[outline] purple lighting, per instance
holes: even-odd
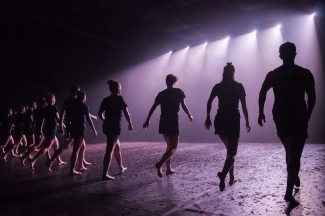
[[[280,24],[279,24],[275,27],[280,28],[283,26]]]
[[[314,13],[311,14],[312,17],[315,17],[316,15],[315,11]]]

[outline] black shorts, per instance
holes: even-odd
[[[240,114],[238,110],[229,112],[230,111],[219,111],[219,109],[215,117],[214,124],[215,130],[215,134],[217,134],[225,136],[228,138],[239,138],[240,136]]]
[[[26,137],[30,137],[30,136],[34,135],[34,133],[33,128],[29,127],[25,127],[24,129],[23,127],[23,133]]]
[[[45,125],[45,127],[43,129],[44,136],[49,139],[54,139],[56,135],[57,129],[57,125]]]
[[[71,125],[69,128],[70,133],[70,137],[73,138],[85,137],[86,135],[86,123],[81,124]]]
[[[105,122],[104,120],[103,127],[103,133],[106,135],[111,134],[115,134],[120,135],[121,131],[121,122]]]
[[[282,116],[277,115],[273,115],[273,118],[276,126],[278,138],[282,138],[286,137],[290,135],[301,135],[305,137],[306,138],[308,138],[308,120],[306,116],[295,116],[295,117],[288,115],[280,115]]]
[[[174,135],[179,135],[179,117],[177,116],[175,117],[161,117],[159,123],[159,134]]]

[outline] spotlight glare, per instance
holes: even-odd
[[[311,14],[313,18],[314,17],[316,16],[316,15],[315,11],[314,13]]]
[[[204,45],[207,45],[208,43],[209,42],[205,42]]]
[[[283,26],[280,24],[279,24],[275,27],[280,28]]]
[[[252,33],[256,34],[257,32],[257,30],[254,30]]]
[[[229,36],[225,38],[225,40],[229,40],[231,38]]]
[[[189,49],[191,47],[187,46],[186,49]]]
[[[172,53],[172,51],[169,51],[169,53]]]

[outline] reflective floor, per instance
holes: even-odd
[[[102,161],[105,151],[105,144],[87,145],[86,160],[93,163],[87,171],[78,176],[70,176],[69,171],[71,148],[62,154],[62,159],[68,161],[68,165],[59,166],[53,164],[53,172],[47,172],[45,164],[45,156],[41,157],[36,163],[34,172],[29,169],[29,164],[22,166],[19,158],[13,158],[9,156],[7,162],[0,160],[0,215],[168,215],[292,215],[325,215],[325,145],[307,144],[303,153],[301,164],[301,189],[295,191],[295,198],[302,203],[291,211],[283,199],[286,183],[286,174],[284,150],[281,144],[243,143],[239,145],[237,160],[235,166],[235,172],[238,182],[231,186],[227,185],[223,192],[219,191],[217,174],[222,168],[226,154],[225,147],[220,143],[215,144],[203,143],[180,143],[172,162],[176,173],[170,176],[158,177],[154,165],[159,160],[166,148],[166,143],[121,143],[122,147],[123,164],[128,168],[124,174],[120,174],[114,158],[109,174],[115,176],[115,181],[101,181]]]

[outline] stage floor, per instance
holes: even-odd
[[[52,172],[47,172],[45,164],[45,156],[41,157],[35,165],[35,170],[31,171],[28,164],[23,167],[20,163],[20,159],[9,157],[7,162],[0,160],[0,215],[246,215],[285,215],[286,204],[283,199],[286,183],[285,153],[281,144],[252,143],[240,143],[235,168],[235,172],[238,182],[231,186],[227,185],[223,192],[219,192],[217,173],[222,168],[226,154],[223,144],[199,143],[180,143],[172,162],[177,173],[171,176],[158,177],[154,165],[161,157],[166,147],[166,143],[121,143],[122,148],[123,164],[129,168],[124,174],[119,175],[117,165],[114,158],[109,174],[116,176],[114,181],[101,181],[102,163],[106,144],[87,145],[86,159],[93,163],[81,176],[69,176],[69,164],[60,167],[54,164]],[[303,153],[301,164],[301,189],[294,197],[302,204],[291,211],[291,215],[325,215],[325,145],[307,144]],[[69,162],[71,149],[62,154],[62,159]]]

